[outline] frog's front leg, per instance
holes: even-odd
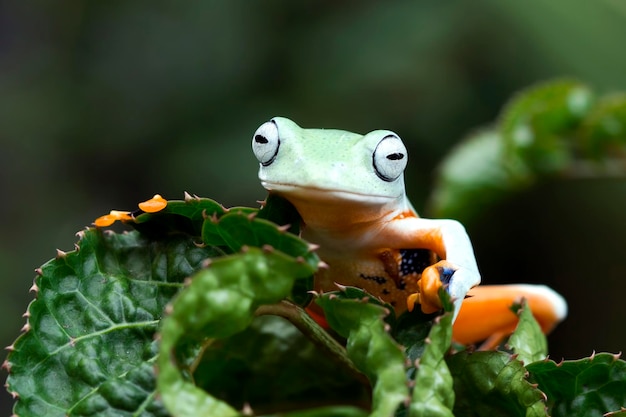
[[[404,249],[417,248],[429,249],[436,253],[441,260],[423,270],[419,283],[419,293],[410,295],[407,300],[407,306],[411,311],[415,302],[419,302],[423,311],[427,313],[431,313],[441,308],[439,297],[439,289],[443,284],[447,284],[447,289],[454,302],[454,318],[458,315],[462,303],[468,291],[480,283],[480,276],[470,240],[464,228],[459,222],[452,220],[443,220],[425,219],[417,217],[406,217],[391,221],[383,232],[385,240],[391,243],[394,248]]]

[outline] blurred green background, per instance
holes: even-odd
[[[305,127],[332,127],[361,132],[382,128],[395,130],[408,144],[411,162],[407,171],[408,192],[418,209],[425,209],[438,162],[469,132],[492,122],[510,94],[534,82],[560,76],[576,76],[601,92],[626,89],[626,5],[618,0],[581,1],[563,0],[517,2],[494,0],[454,1],[326,1],[246,0],[182,2],[144,1],[83,2],[79,0],[31,1],[0,2],[0,275],[0,346],[11,344],[25,320],[21,316],[33,295],[28,293],[34,274],[33,270],[55,254],[55,249],[72,250],[76,232],[110,209],[128,209],[157,192],[170,199],[181,198],[184,191],[216,199],[226,205],[254,205],[266,195],[256,180],[257,163],[248,146],[255,128],[274,115],[288,116]],[[550,336],[551,357],[571,359],[589,355],[593,350],[617,352],[626,349],[622,301],[626,285],[626,221],[626,180],[615,177],[546,183],[496,207],[486,208],[479,218],[466,225],[472,236],[485,283],[522,281],[549,284],[567,297],[571,316]],[[0,392],[0,412],[8,414],[12,400]]]

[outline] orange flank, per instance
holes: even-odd
[[[138,204],[139,208],[143,211],[147,213],[154,213],[163,210],[167,205],[167,201],[160,195],[156,194],[151,199]]]
[[[396,220],[402,219],[410,217],[418,217],[416,213],[411,210],[406,210],[394,217],[391,221]]]
[[[315,304],[311,304],[304,309],[312,319],[324,329],[329,329],[330,327],[321,308]]]
[[[128,221],[132,220],[131,212],[123,211],[112,210],[109,214],[101,216],[92,223],[97,227],[106,227],[112,225],[116,221],[120,220],[121,221]]]
[[[514,331],[518,321],[518,316],[509,308],[515,303],[519,303],[525,299],[544,333],[550,332],[567,315],[567,306],[565,300],[558,294],[549,288],[541,285],[515,284],[509,285],[478,286],[469,291],[468,296],[463,303],[453,327],[453,340],[462,344],[472,344],[483,341],[487,341],[481,348],[491,349],[497,347],[501,340]]]

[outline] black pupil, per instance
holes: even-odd
[[[390,160],[399,160],[403,159],[404,155],[401,153],[394,153],[387,155],[387,157],[386,158]]]
[[[256,143],[264,144],[268,143],[268,139],[261,135],[258,134],[254,136],[256,137],[254,138]]]

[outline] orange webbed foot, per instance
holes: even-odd
[[[513,304],[526,300],[534,316],[544,333],[550,332],[567,314],[567,305],[563,297],[548,287],[541,285],[515,284],[509,285],[480,286],[470,290],[462,305],[453,327],[453,340],[462,344],[473,344],[483,341],[489,341],[482,346],[487,349],[495,348],[501,341],[515,330],[518,322],[518,316],[510,309]]]

